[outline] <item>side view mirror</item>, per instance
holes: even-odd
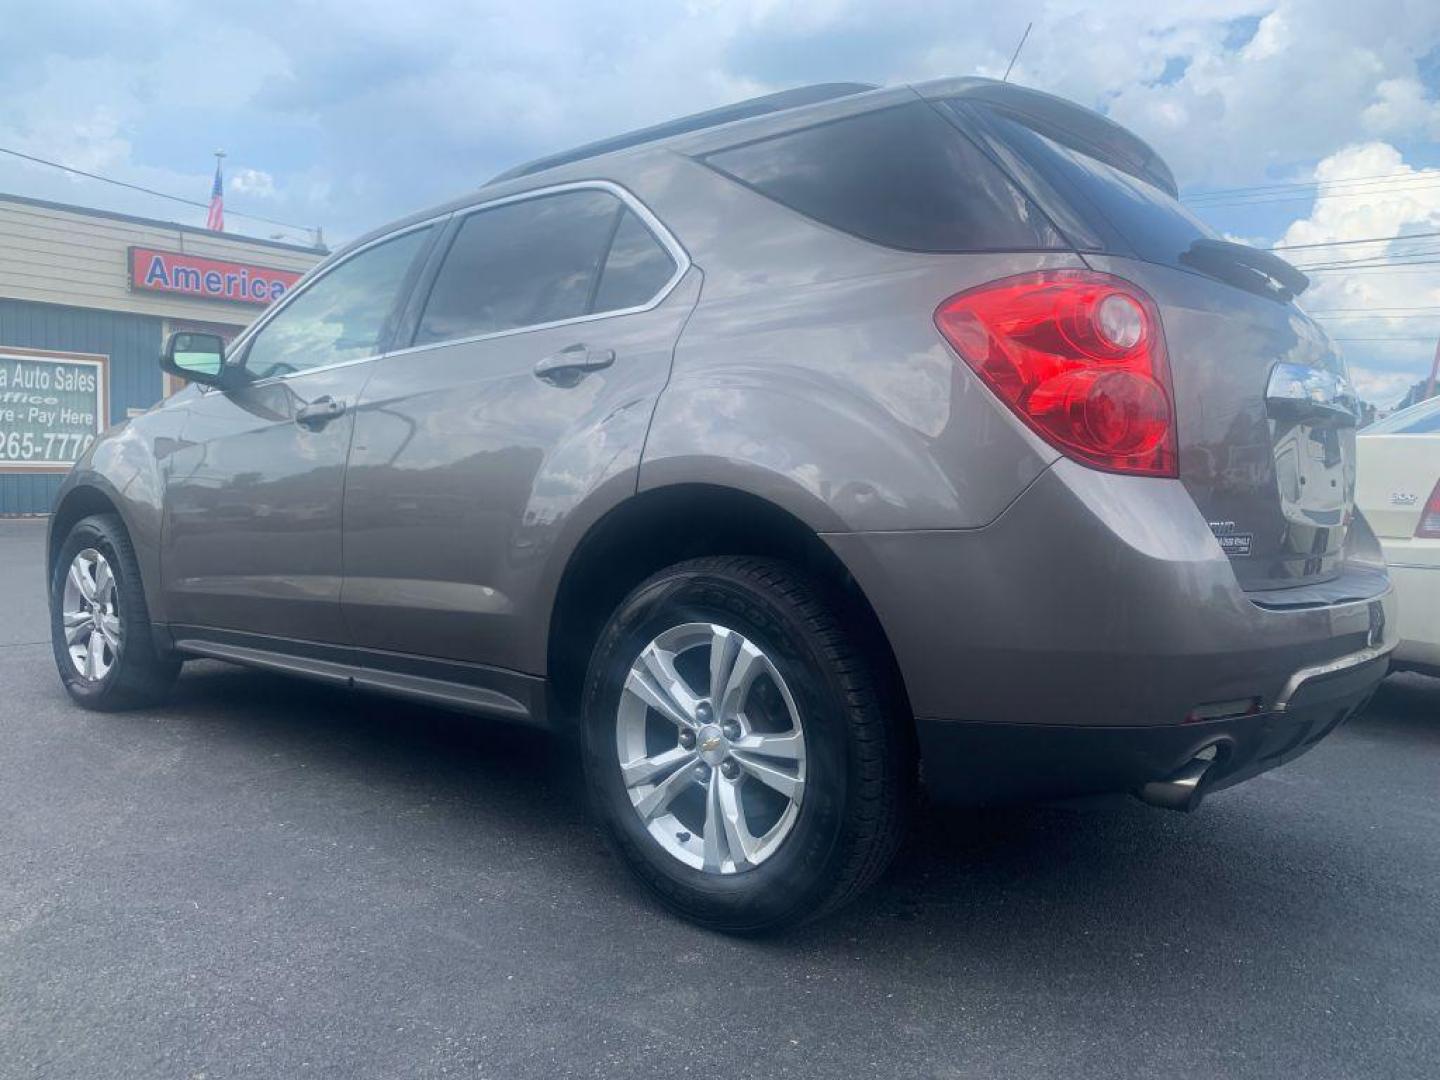
[[[160,365],[163,370],[186,380],[212,386],[220,386],[224,378],[224,341],[219,335],[191,332],[178,332],[168,335],[160,360]]]

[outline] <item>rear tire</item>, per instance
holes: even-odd
[[[117,515],[108,514],[85,517],[73,527],[56,556],[50,594],[52,646],[60,676],[71,697],[86,709],[112,711],[148,706],[162,701],[178,674],[180,662],[160,658],[155,647],[137,559],[129,536]]]
[[[915,759],[910,730],[818,586],[786,563],[761,558],[729,556],[695,559],[661,571],[637,587],[612,615],[593,652],[582,702],[581,744],[593,806],[613,845],[646,887],[668,907],[694,922],[729,933],[758,933],[788,927],[833,911],[856,896],[884,872],[900,842],[914,787]],[[659,686],[670,687],[664,711],[648,702]],[[732,689],[711,702],[716,677]],[[644,682],[658,670],[678,675],[683,665],[688,674]],[[653,764],[666,769],[636,782]]]

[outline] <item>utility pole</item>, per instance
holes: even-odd
[[[1431,371],[1428,382],[1424,399],[1422,400],[1428,400],[1435,395],[1437,382],[1437,376],[1440,376],[1440,341],[1437,341],[1436,349]]]

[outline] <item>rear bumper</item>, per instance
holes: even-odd
[[[978,804],[1073,797],[1106,792],[1136,792],[1148,782],[1172,777],[1209,748],[1215,747],[1214,763],[1203,776],[1202,792],[1206,794],[1238,783],[1303,755],[1364,705],[1388,668],[1384,657],[1308,682],[1285,710],[1199,723],[1123,727],[986,723],[932,720],[917,721],[927,791],[939,801]]]
[[[919,729],[927,783],[933,790],[987,800],[1128,789],[1166,776],[1211,741],[1223,740],[1227,759],[1211,769],[1213,783],[1224,785],[1285,760],[1328,731],[1362,701],[1381,677],[1399,637],[1395,597],[1369,529],[1357,518],[1354,558],[1328,595],[1341,599],[1298,608],[1280,608],[1284,594],[1246,594],[1186,490],[1177,482],[1103,474],[1062,460],[1033,483],[993,524],[976,530],[826,535],[874,607],[895,653]],[[1191,723],[1197,709],[1202,716],[1234,717]]]

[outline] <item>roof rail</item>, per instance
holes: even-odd
[[[566,151],[533,160],[505,171],[488,181],[486,186],[514,179],[604,154],[731,122],[874,90],[877,86],[861,83],[826,83],[800,87],[743,101],[594,142]]]

